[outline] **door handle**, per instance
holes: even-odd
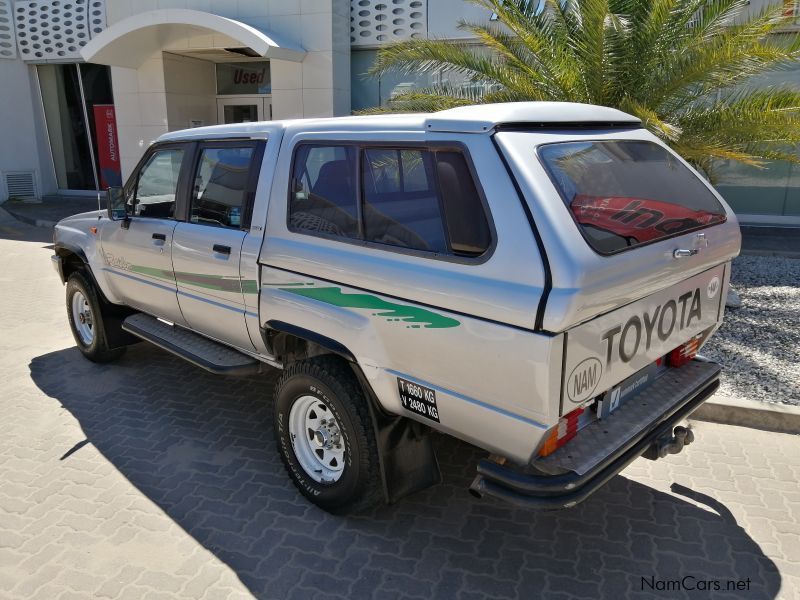
[[[213,251],[217,253],[229,255],[231,254],[231,247],[229,246],[218,244],[214,244],[213,247]]]
[[[155,240],[166,241],[166,235],[162,233],[153,233],[151,238]]]
[[[699,253],[699,249],[688,249],[678,248],[673,251],[673,257],[677,259],[687,257],[694,256]]]

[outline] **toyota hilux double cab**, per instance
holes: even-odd
[[[277,368],[283,370],[273,397],[274,433],[288,475],[311,502],[336,513],[361,510],[382,500],[391,502],[440,481],[432,432],[446,433],[486,450],[469,491],[532,507],[556,509],[580,503],[637,457],[658,458],[680,451],[694,436],[682,423],[719,385],[720,367],[697,353],[722,321],[732,259],[741,249],[736,216],[697,172],[628,114],[610,108],[566,103],[513,103],[455,108],[435,113],[281,121],[198,128],[164,135],[147,149],[124,188],[108,190],[108,210],[69,217],[56,225],[54,264],[66,288],[68,318],[79,350],[91,361],[115,360],[129,344],[145,340],[211,372],[231,377]]]

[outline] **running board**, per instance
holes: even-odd
[[[261,362],[234,349],[178,326],[170,325],[144,313],[136,313],[126,318],[122,324],[122,329],[169,352],[178,356],[195,365],[215,374],[224,375],[248,375],[260,372]]]

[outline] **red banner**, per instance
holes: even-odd
[[[100,169],[101,188],[116,187],[122,186],[122,179],[114,104],[103,105],[94,105],[93,109],[95,124],[97,148],[97,157]]]

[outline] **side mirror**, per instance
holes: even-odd
[[[127,220],[128,216],[127,214],[125,196],[123,188],[119,187],[109,187],[107,191],[107,207],[108,217],[112,220]]]

